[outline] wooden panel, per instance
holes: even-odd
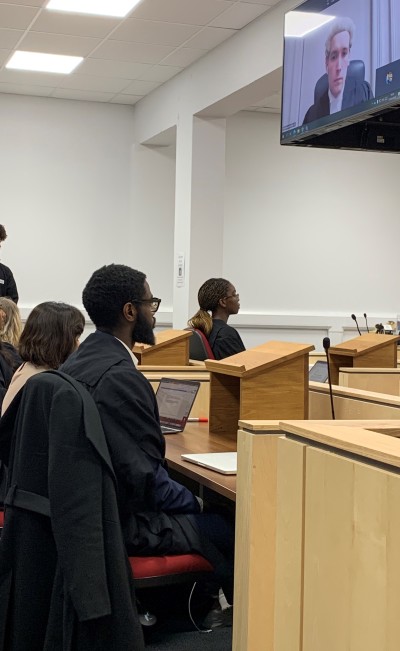
[[[275,624],[274,651],[302,651],[302,604],[303,582],[303,530],[305,445],[283,438],[278,439],[277,472],[277,513],[276,536],[276,569],[275,592]],[[303,651],[309,651],[306,646]]]
[[[346,388],[339,392],[335,386],[334,391],[334,399],[335,415],[337,420],[367,419],[378,419],[383,420],[400,418],[400,401],[390,396],[386,398],[382,395],[376,394],[365,395],[363,400],[362,392],[360,390],[357,395],[351,395],[351,389],[346,396]],[[327,386],[324,391],[315,389],[310,386],[310,390],[309,419],[316,420],[331,419],[331,410],[329,393]]]
[[[378,350],[369,352],[364,355],[354,358],[354,368],[367,367],[397,367],[397,345],[393,345],[378,349]]]
[[[153,365],[182,365],[189,364],[189,342],[187,338],[170,342],[170,346],[166,344],[159,348],[155,345],[154,347],[149,347],[140,352],[135,349],[134,352],[138,359],[140,364]]]
[[[215,373],[210,373],[210,407],[209,424],[210,432],[217,434],[223,434],[233,439],[236,439],[239,419],[240,415],[239,409],[240,405],[240,378],[232,376]]]
[[[307,447],[306,464],[304,569],[304,614],[303,647],[305,651],[378,651],[394,651],[398,649],[400,636],[400,620],[398,616],[398,597],[400,589],[400,561],[398,551],[400,547],[400,476],[319,450]]]
[[[281,364],[273,369],[266,369],[255,376],[242,378],[241,383],[240,408],[240,419],[276,419],[307,418],[307,399],[305,395],[308,391],[308,360],[306,356],[297,358]]]
[[[400,396],[400,374],[398,369],[384,369],[376,370],[369,368],[367,373],[365,369],[351,369],[339,373],[339,385],[351,388],[367,391],[377,392],[385,394]]]
[[[278,434],[253,434],[239,430],[238,435],[238,458],[236,522],[235,571],[235,612],[233,638],[233,650],[238,651],[273,651],[274,614],[275,557],[276,485],[276,461]]]

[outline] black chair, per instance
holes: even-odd
[[[189,358],[195,360],[199,361],[203,361],[207,359],[215,359],[213,352],[207,339],[203,332],[197,329],[187,328],[188,330],[192,330],[192,335],[189,340]]]

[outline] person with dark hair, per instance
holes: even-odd
[[[237,314],[240,308],[239,295],[234,287],[229,281],[222,278],[210,278],[200,288],[198,294],[199,310],[188,322],[188,326],[202,331],[207,338],[216,359],[222,359],[246,350],[242,340],[236,329],[227,324],[230,315]]]
[[[19,353],[23,363],[13,376],[9,387],[3,401],[2,415],[10,404],[15,396],[31,376],[50,369],[57,369],[78,346],[79,338],[83,332],[85,323],[83,314],[75,307],[61,302],[45,302],[38,305],[30,312],[19,340]]]
[[[1,263],[0,264],[0,296],[10,297],[16,304],[19,298],[16,283],[13,275],[9,267]],[[7,234],[4,226],[0,224],[0,249],[1,245],[7,237]]]
[[[60,368],[86,387],[97,404],[111,456],[117,481],[121,521],[128,553],[141,556],[196,552],[201,554],[212,563],[218,583],[223,589],[229,604],[233,599],[233,564],[234,532],[232,524],[222,516],[212,513],[202,513],[201,501],[186,488],[170,478],[167,471],[165,456],[165,440],[160,428],[156,398],[150,383],[134,365],[132,349],[134,343],[154,344],[155,314],[162,300],[153,296],[144,273],[123,265],[111,264],[95,271],[83,291],[83,304],[96,328]]]

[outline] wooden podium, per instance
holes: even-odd
[[[260,419],[276,420],[291,419],[308,419],[308,354],[315,346],[295,343],[272,341],[260,346],[237,354],[222,360],[206,360],[205,364],[210,373],[210,404],[209,427],[210,433],[225,435],[232,438],[236,438],[239,420]]]
[[[329,348],[329,361],[331,378],[332,384],[338,384],[340,367],[369,368],[397,368],[397,343],[400,338],[400,336],[388,335],[380,335],[373,333],[368,333],[342,343],[336,346]]]
[[[156,334],[156,342],[154,345],[140,344],[135,344],[132,351],[138,359],[139,365],[169,365],[184,366],[189,364],[189,338],[193,332],[184,330],[165,330]]]

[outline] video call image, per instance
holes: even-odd
[[[316,15],[316,20],[325,23],[299,36],[290,35],[293,31],[290,13],[286,15],[285,26],[282,107],[282,136],[300,134],[321,126],[331,124],[343,118],[400,96],[400,30],[395,28],[400,24],[400,0],[309,0],[294,11],[300,14],[301,22],[311,14]]]

